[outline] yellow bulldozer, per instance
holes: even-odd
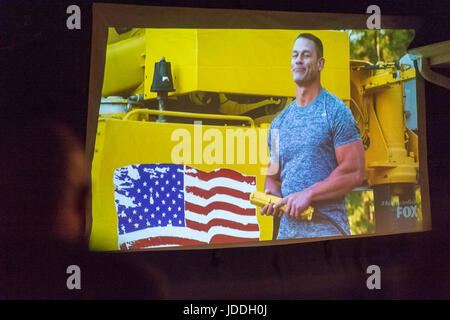
[[[207,198],[222,201],[227,195],[220,197],[221,187],[209,187],[200,175],[225,173],[247,183],[234,188],[241,192],[263,191],[268,159],[267,139],[270,123],[295,97],[295,87],[290,71],[290,56],[294,40],[300,32],[311,32],[320,38],[324,45],[325,68],[322,72],[322,84],[329,91],[341,99],[351,110],[358,124],[361,139],[364,144],[367,174],[364,186],[357,190],[373,190],[376,233],[381,234],[422,230],[418,217],[415,191],[418,183],[419,164],[417,125],[406,125],[416,118],[415,104],[407,99],[415,96],[415,92],[404,94],[408,84],[415,80],[415,70],[410,65],[398,62],[373,64],[350,59],[348,32],[317,30],[198,29],[163,29],[109,28],[103,85],[92,169],[92,227],[90,245],[95,250],[139,249],[169,245],[165,241],[145,242],[126,236],[131,232],[145,233],[146,228],[133,231],[133,225],[159,223],[176,230],[176,213],[167,221],[162,217],[156,222],[140,213],[141,202],[148,201],[152,205],[156,203],[154,188],[150,186],[148,197],[138,195],[147,183],[134,180],[133,175],[149,174],[150,179],[173,169],[168,165],[183,164],[185,178],[195,171],[196,179],[183,192],[197,195],[198,187],[210,190]],[[246,238],[259,241],[272,240],[273,221],[271,217],[263,216],[255,208],[253,221],[246,217],[246,235],[232,237],[228,235],[206,237],[205,243],[245,242]],[[203,223],[211,227],[212,220],[224,220],[218,216]],[[171,234],[155,234],[155,238],[170,238]],[[236,200],[236,207],[249,209]],[[200,242],[191,241],[184,244],[193,245]],[[127,227],[121,220],[131,222]],[[219,206],[212,210],[220,211]],[[205,229],[197,232],[209,232]]]

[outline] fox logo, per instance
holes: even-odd
[[[411,218],[416,217],[417,219],[417,211],[416,213],[417,206],[415,205],[413,206],[397,206],[397,219],[400,219],[401,215],[402,216],[405,218]]]

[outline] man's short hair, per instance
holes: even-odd
[[[300,33],[296,39],[296,40],[300,38],[305,38],[310,40],[314,42],[316,47],[317,55],[318,59],[319,58],[323,57],[323,46],[322,42],[319,38],[314,35],[310,33]]]

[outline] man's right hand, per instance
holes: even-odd
[[[265,206],[261,208],[260,214],[263,215],[268,215],[280,218],[284,211],[278,208],[274,208],[275,203],[270,203],[270,204]],[[270,190],[266,189],[265,192],[267,194],[271,194],[279,197],[282,195],[270,193]]]

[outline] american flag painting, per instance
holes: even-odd
[[[251,192],[256,190],[256,177],[242,174],[230,169],[222,168],[207,172],[186,165],[168,164],[138,164],[119,168],[114,171],[115,203],[118,219],[118,243],[120,250],[130,250],[169,246],[180,246],[202,244],[211,244],[250,241],[258,241],[260,235],[255,208],[249,201],[249,196]]]

